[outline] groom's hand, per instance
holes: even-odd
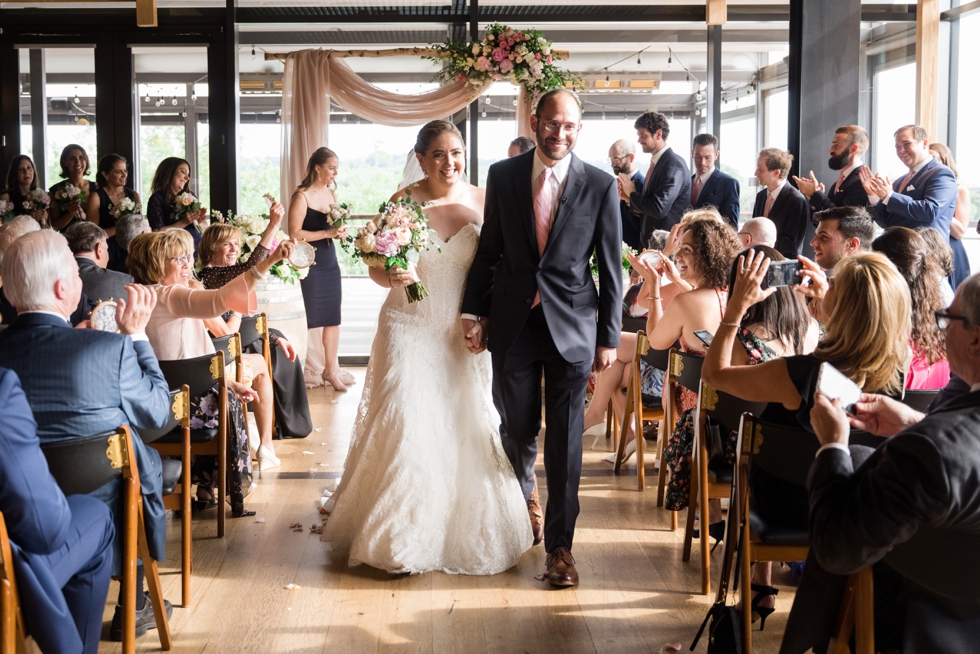
[[[617,357],[617,348],[603,347],[596,347],[596,352],[592,369],[594,373],[599,373],[612,366]]]
[[[464,343],[466,347],[471,353],[478,354],[486,349],[487,335],[487,320],[484,318],[477,322],[467,318],[463,318],[462,323],[464,335]]]

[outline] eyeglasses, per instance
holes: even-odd
[[[192,263],[194,259],[192,254],[178,255],[180,256],[171,257],[169,260],[174,262],[178,265],[186,263],[188,265]]]
[[[613,157],[607,158],[607,162],[611,164],[615,164],[624,163],[629,161],[629,154],[621,157]]]
[[[969,323],[968,319],[964,316],[959,316],[951,314],[946,311],[939,310],[941,311],[935,311],[935,316],[938,327],[942,330],[946,330],[952,323],[952,321],[957,320],[963,321],[964,328],[966,328]]]
[[[572,135],[576,134],[579,130],[579,126],[572,124],[561,124],[555,121],[543,121],[542,124],[544,130],[550,133],[561,133],[562,131]]]

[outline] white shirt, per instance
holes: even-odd
[[[699,176],[701,186],[702,190],[707,181],[715,171],[717,169],[712,165],[707,172]]]
[[[863,166],[863,161],[859,158],[853,158],[851,165],[841,170],[841,174],[843,175],[842,179],[847,179],[852,172],[859,167]]]
[[[894,191],[893,189],[889,189],[888,193],[884,199],[879,198],[877,195],[869,195],[869,199],[871,206],[876,206],[879,201],[884,203],[887,207],[888,202]],[[910,182],[921,170],[932,158],[931,156],[926,158],[921,162],[912,168],[910,172],[911,173]],[[902,179],[909,175],[907,173]],[[905,188],[909,188],[907,184]]]
[[[669,146],[666,146],[652,156],[651,160],[651,164],[655,165],[663,155],[669,148]]]
[[[775,190],[768,191],[769,197],[771,197],[773,204],[777,198],[780,192],[787,182],[786,180],[781,180]],[[767,199],[768,202],[768,196]]]

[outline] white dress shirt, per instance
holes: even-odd
[[[699,176],[700,180],[701,187],[702,191],[706,183],[713,173],[715,172],[716,168],[712,165],[707,172]]]

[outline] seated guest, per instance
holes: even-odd
[[[869,250],[874,234],[874,227],[868,212],[862,207],[843,206],[816,212],[813,217],[817,224],[815,235],[810,244],[814,251],[814,260],[824,271],[830,271],[843,258],[856,252]]]
[[[893,547],[931,534],[953,531],[976,538],[979,534],[974,488],[980,473],[980,420],[978,391],[980,363],[980,276],[974,275],[961,284],[951,306],[938,318],[944,328],[951,369],[972,391],[949,401],[925,415],[886,397],[865,395],[851,420],[837,404],[818,394],[810,420],[822,446],[809,472],[810,552],[781,652],[823,651],[834,626],[847,575],[874,563],[876,651],[931,652],[974,652],[980,627],[979,605],[955,599],[925,587],[882,562]],[[873,454],[867,448],[847,447],[851,426],[888,438]],[[930,563],[955,575],[960,566],[973,566],[973,561],[950,558],[940,545],[929,552]]]
[[[907,125],[895,132],[896,153],[908,170],[907,174],[893,182],[886,176],[871,173],[867,168],[862,168],[860,172],[862,183],[869,197],[872,219],[882,227],[903,226],[914,229],[922,226],[935,228],[948,240],[957,200],[957,185],[955,176],[950,169],[932,157],[928,149],[928,136],[924,128],[917,125]]]
[[[25,391],[38,426],[37,433],[42,443],[93,435],[128,425],[134,432],[133,442],[139,472],[149,552],[156,561],[163,561],[166,530],[161,459],[156,451],[144,445],[138,437],[139,429],[157,429],[165,423],[169,408],[169,390],[146,336],[145,327],[156,302],[151,291],[135,284],[127,287],[127,298],[120,300],[116,315],[120,334],[84,329],[72,329],[68,319],[78,304],[82,286],[77,267],[64,237],[48,229],[24,235],[9,247],[0,266],[6,295],[19,310],[15,321],[0,334],[0,365],[13,371],[26,383]],[[122,484],[118,478],[90,494],[106,503],[116,514],[113,566],[113,574],[121,574],[121,541],[126,531],[121,523]],[[155,626],[152,605],[141,591],[137,595],[137,634]],[[122,640],[122,614],[117,606],[110,636]],[[138,588],[142,590],[142,566],[138,566]]]
[[[691,184],[691,208],[696,209],[708,207],[715,207],[721,216],[736,230],[738,230],[740,213],[740,183],[733,177],[716,168],[716,162],[720,154],[717,137],[711,134],[698,134],[693,140],[692,156],[695,166]]]
[[[535,148],[535,143],[531,138],[520,136],[512,140],[509,145],[507,154],[508,158],[511,157],[526,153]]]
[[[97,654],[102,626],[102,617],[110,580],[114,531],[111,512],[105,504],[90,496],[74,495],[66,498],[50,473],[36,433],[37,427],[16,373],[0,367],[0,414],[5,418],[0,433],[0,508],[10,540],[22,614],[27,630],[43,652],[75,652]],[[74,629],[65,623],[70,615]]]
[[[614,175],[627,174],[636,187],[642,188],[644,181],[644,177],[635,164],[635,148],[632,141],[625,139],[620,139],[611,146],[608,153],[608,159]],[[643,218],[642,214],[633,211],[624,199],[620,199],[620,207],[623,241],[626,245],[635,250],[643,250],[645,245],[640,236]]]
[[[908,286],[888,259],[879,253],[858,253],[842,259],[835,268],[835,275],[828,280],[817,270],[807,270],[814,286],[806,292],[821,298],[824,312],[830,317],[825,324],[826,334],[812,354],[782,357],[752,366],[734,364],[736,334],[748,309],[777,290],[760,288],[769,264],[764,256],[739,257],[738,281],[703,365],[702,379],[716,389],[750,401],[770,403],[762,417],[811,430],[809,419],[821,363],[828,362],[867,392],[883,392],[901,397],[902,379],[908,354],[908,330],[911,308]],[[757,468],[752,468],[749,483],[755,507],[767,522],[802,529],[806,528],[808,504],[806,489],[786,482]],[[767,563],[754,564],[751,582],[755,591],[752,608],[757,617],[763,618],[774,610],[776,592],[771,586],[771,565]]]
[[[952,153],[948,147],[941,143],[929,143],[929,153],[941,163],[950,169],[957,181],[957,193],[954,213],[950,225],[950,235],[949,244],[953,251],[954,271],[949,281],[954,290],[970,274],[970,262],[964,246],[961,240],[966,233],[970,222],[972,210],[972,203],[970,190],[959,184],[959,172]]]
[[[60,176],[62,180],[52,186],[49,190],[49,195],[51,202],[49,209],[51,227],[56,230],[62,231],[72,223],[85,220],[85,207],[87,199],[95,187],[85,176],[89,172],[90,164],[87,153],[82,146],[75,144],[68,144],[62,151],[60,158]],[[59,198],[59,195],[70,184],[81,192],[82,198],[74,197],[69,199]]]
[[[191,289],[189,283],[192,274],[193,240],[185,230],[169,229],[138,236],[130,245],[128,265],[138,283],[150,285],[158,301],[145,330],[159,360],[179,360],[213,354],[215,349],[203,321],[218,316],[229,310],[251,314],[255,309],[254,287],[259,278],[264,278],[271,266],[291,253],[292,241],[284,241],[271,256],[217,290]],[[241,403],[258,400],[258,392],[264,389],[269,395],[260,401],[271,404],[271,387],[265,374],[255,389],[231,379],[227,381],[229,413],[227,488],[234,517],[255,515],[244,509],[244,499],[251,486],[251,459]],[[191,428],[214,427],[218,424],[217,385],[191,400]],[[192,471],[199,501],[210,505],[215,499],[215,457],[196,456]],[[270,459],[264,467],[278,465],[278,459]]]
[[[738,233],[738,237],[743,247],[747,248],[758,246],[774,247],[777,237],[776,226],[769,218],[757,217],[745,221]]]
[[[109,251],[106,232],[93,223],[85,221],[73,224],[64,232],[70,248],[78,265],[85,295],[95,302],[124,298],[126,293],[125,287],[134,282],[131,276],[106,269],[109,259]]]
[[[138,214],[132,214],[119,219],[116,224],[116,233],[114,238],[116,242],[120,256],[115,259],[110,258],[107,269],[123,273],[128,275],[129,273],[126,263],[129,245],[137,235],[151,231],[149,224],[145,216]]]
[[[37,221],[25,214],[14,218],[8,222],[0,225],[0,263],[2,263],[5,252],[13,242],[25,234],[32,232],[39,231],[41,228]],[[2,287],[3,281],[0,277],[0,324],[10,324],[16,318],[17,312],[7,299]]]
[[[24,204],[29,193],[40,187],[34,164],[30,157],[26,155],[17,155],[12,159],[7,173],[5,190],[0,191],[0,201],[8,201],[14,204],[14,215],[31,215],[41,226],[49,226],[48,209],[44,207],[28,209]]]
[[[283,206],[276,202],[272,207],[270,223],[262,239],[247,261],[238,264],[241,237],[238,228],[225,224],[212,224],[205,232],[198,250],[202,264],[200,278],[204,288],[213,289],[220,288],[268,257],[273,238],[284,214]],[[281,433],[296,437],[307,437],[313,428],[303,376],[303,365],[296,357],[294,346],[277,330],[269,329],[273,373],[272,380],[277,400],[275,404],[276,423]],[[275,461],[273,445],[273,406],[262,403],[263,393],[259,392],[260,398],[253,406],[262,444],[259,451],[260,461]],[[239,331],[243,317],[238,312],[229,312],[220,317],[204,321],[211,333],[218,337]],[[242,344],[251,348],[254,352],[245,355],[254,371],[266,370],[266,363],[261,350],[261,341]]]
[[[929,250],[924,240],[913,230],[901,226],[888,229],[872,243],[872,249],[887,256],[904,278],[910,289],[912,308],[909,344],[912,351],[912,357],[905,383],[905,389],[942,389],[949,381],[949,364],[946,358],[944,333],[936,324],[935,313],[945,308],[940,286],[941,273],[937,265],[929,258]]]
[[[202,235],[195,227],[195,223],[205,227],[208,222],[208,212],[203,207],[196,212],[178,218],[178,209],[175,199],[182,193],[189,192],[190,166],[186,160],[176,157],[168,157],[159,164],[154,175],[151,187],[152,194],[147,203],[145,214],[153,231],[168,229],[184,229],[193,237],[195,251]]]
[[[767,217],[776,225],[777,237],[775,249],[788,258],[796,258],[802,251],[807,225],[810,215],[809,204],[801,192],[786,182],[794,158],[792,154],[776,148],[768,148],[761,151],[759,155],[755,174],[762,188],[757,195],[752,217]]]
[[[812,212],[817,212],[844,206],[867,207],[868,199],[860,178],[860,170],[863,166],[862,158],[869,145],[868,132],[858,125],[846,125],[838,128],[829,150],[830,158],[827,165],[831,170],[840,171],[839,176],[828,193],[824,184],[817,180],[811,170],[808,178],[793,177],[797,187],[804,196],[808,198]]]

